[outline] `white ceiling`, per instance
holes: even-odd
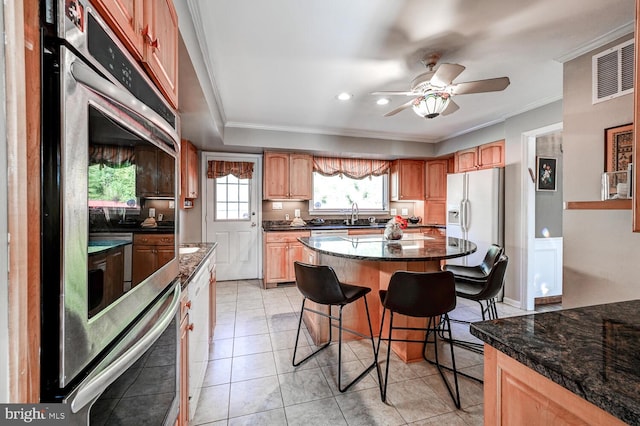
[[[215,149],[223,126],[425,142],[436,142],[486,126],[562,98],[563,62],[633,31],[635,0],[307,0],[188,0],[177,4],[181,32],[186,48],[181,51],[180,102],[185,136],[207,141],[198,144],[205,149]],[[423,120],[409,109],[390,117],[383,117],[384,113],[408,101],[406,96],[393,96],[389,105],[377,106],[372,91],[389,90],[408,90],[412,78],[427,70],[419,61],[424,55],[437,52],[442,54],[439,63],[457,63],[467,67],[453,82],[508,76],[511,85],[502,92],[462,95],[454,98],[460,109],[452,115]],[[342,102],[335,98],[340,91],[353,94],[352,101]]]

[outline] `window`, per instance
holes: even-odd
[[[88,200],[89,207],[119,207],[123,208],[136,206],[137,200],[135,192],[136,174],[136,166],[132,164],[119,167],[111,167],[107,165],[94,164],[89,166],[88,177]]]
[[[250,185],[251,179],[240,179],[230,174],[215,179],[215,207],[216,220],[250,220],[250,205],[249,201],[250,197]]]
[[[388,212],[388,174],[366,177],[362,179],[353,179],[343,175],[327,176],[313,172],[313,197],[310,203],[309,210],[310,214],[335,214],[350,211],[353,203],[357,203],[360,212]]]

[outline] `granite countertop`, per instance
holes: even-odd
[[[452,237],[438,236],[426,236],[422,234],[404,233],[402,240],[387,240],[380,234],[345,236],[320,236],[297,238],[301,243],[311,249],[323,254],[359,260],[386,261],[428,261],[454,258],[468,255],[476,251],[477,247],[473,242]]]
[[[629,424],[640,424],[640,300],[629,301],[520,316],[481,322],[471,324],[471,334],[605,411]]]
[[[305,220],[306,225],[300,226],[292,226],[289,221],[263,221],[262,225],[264,232],[285,231],[316,230],[353,229],[384,229],[386,225],[387,220],[381,221],[371,224],[366,219],[360,219],[353,225],[346,225],[342,219],[327,219],[323,224],[317,225],[310,224],[310,220]],[[431,228],[446,228],[446,225],[413,224],[409,224],[408,229]]]
[[[196,248],[197,250],[191,253],[179,254],[179,273],[178,277],[180,280],[183,291],[190,281],[196,274],[202,265],[204,260],[207,258],[216,247],[218,243],[187,243],[180,245],[180,249],[187,248]]]

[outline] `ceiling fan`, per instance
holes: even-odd
[[[410,91],[381,91],[371,93],[375,95],[401,95],[415,97],[411,100],[403,104],[395,109],[384,114],[385,117],[394,115],[412,106],[416,114],[425,118],[434,118],[440,115],[449,115],[460,108],[451,98],[458,95],[498,91],[504,90],[510,83],[509,77],[504,77],[457,83],[453,83],[454,79],[466,69],[463,65],[443,63],[434,71],[435,66],[441,55],[433,54],[420,61],[430,70],[419,75],[411,82]]]

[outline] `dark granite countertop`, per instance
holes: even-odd
[[[180,280],[183,291],[202,266],[204,260],[211,254],[216,247],[218,243],[187,243],[180,245],[180,249],[187,248],[196,248],[196,252],[186,253],[179,253],[179,274],[178,276]]]
[[[471,324],[471,334],[607,412],[629,424],[640,424],[640,300],[630,301],[548,312],[481,322]]]
[[[297,238],[300,242],[309,248],[323,254],[360,260],[385,261],[428,261],[454,258],[464,256],[475,252],[477,248],[473,242],[452,237],[438,236],[427,236],[420,234],[404,233],[402,240],[387,240],[380,234],[344,236],[320,236]]]
[[[384,229],[386,225],[386,221],[379,221],[374,224],[371,224],[366,220],[361,219],[353,225],[348,225],[344,224],[344,220],[328,219],[323,224],[317,225],[313,225],[309,219],[304,221],[308,224],[301,226],[293,226],[287,221],[263,221],[262,227],[265,232],[286,231],[316,230],[353,229]],[[409,224],[408,229],[431,228],[446,228],[446,226],[442,225],[414,224]]]

